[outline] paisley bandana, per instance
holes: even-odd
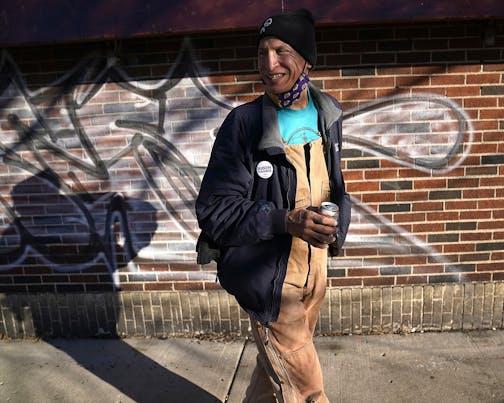
[[[290,107],[300,96],[303,90],[307,88],[309,80],[309,78],[307,74],[303,72],[290,90],[286,92],[279,95],[278,98],[280,107],[285,108]]]

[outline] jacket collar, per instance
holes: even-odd
[[[277,114],[275,104],[265,93],[262,97],[262,125],[263,131],[261,139],[257,147],[261,150],[267,150],[271,154],[276,154],[285,153],[285,149],[279,129]],[[324,133],[342,116],[342,110],[338,108],[329,96],[310,83],[309,84],[310,93],[313,98],[318,113],[319,125]]]

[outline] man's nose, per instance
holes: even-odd
[[[275,52],[268,52],[266,56],[265,57],[265,66],[268,70],[269,71],[273,71],[274,69],[278,64],[278,58]]]

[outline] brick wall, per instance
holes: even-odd
[[[218,292],[214,265],[202,267],[195,263],[194,245],[199,232],[192,207],[208,159],[214,134],[231,107],[254,98],[264,90],[255,71],[255,34],[247,31],[217,33],[3,49],[0,64],[0,291],[6,298],[15,295],[63,296],[113,292]],[[352,223],[343,254],[328,264],[330,288],[420,286],[443,284],[498,284],[504,281],[504,121],[504,21],[498,20],[364,26],[318,27],[318,60],[311,81],[340,100],[345,109],[343,159],[346,182],[354,202]]]
[[[222,290],[203,291],[185,290],[181,291],[82,293],[7,294],[0,297],[0,336],[6,335],[13,338],[32,337],[129,337],[205,336],[211,334],[221,334],[239,336],[250,334],[248,315],[237,304],[233,297]],[[431,331],[461,331],[504,328],[504,316],[502,308],[504,301],[504,283],[486,282],[358,287],[331,287],[327,291],[315,332],[320,335],[395,333],[409,333]]]

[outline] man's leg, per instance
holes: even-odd
[[[256,365],[252,374],[249,386],[247,388],[245,397],[242,403],[277,403],[276,395],[274,385],[276,385],[269,376],[265,369],[260,356],[258,353]]]
[[[325,280],[322,287],[312,287],[313,283],[309,285],[311,289],[297,287],[289,284],[284,284],[282,295],[282,302],[279,316],[277,322],[271,323],[268,330],[252,320],[252,327],[261,358],[269,363],[265,368],[269,375],[270,379],[277,388],[277,398],[279,402],[291,403],[306,402],[329,402],[324,392],[322,372],[313,341],[313,331],[325,290]]]
[[[278,403],[290,403],[302,401],[291,383],[289,375],[281,358],[269,339],[270,332],[268,328],[263,327],[260,323],[251,318],[252,331],[256,345],[258,349],[258,364],[261,364],[269,384],[273,391]]]

